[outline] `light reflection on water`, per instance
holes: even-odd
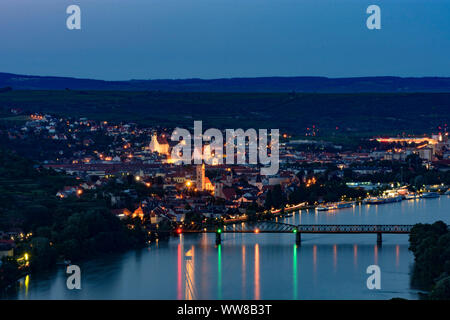
[[[244,299],[245,297],[246,279],[247,268],[246,263],[246,246],[244,245],[242,245],[242,267],[241,272],[242,282],[241,280],[242,288],[242,295]]]
[[[255,250],[254,257],[255,261],[254,262],[255,267],[254,274],[254,299],[259,301],[260,297],[260,265],[259,248],[259,244],[256,243],[254,246],[254,252]]]
[[[293,298],[294,300],[298,299],[298,270],[297,253],[298,247],[295,243],[295,245],[293,245],[293,276],[292,274],[293,282]]]
[[[376,235],[351,235],[303,234],[301,246],[295,246],[295,234],[222,234],[222,245],[214,246],[215,235],[199,234],[174,237],[168,242],[162,241],[145,249],[104,257],[81,264],[82,276],[82,290],[66,290],[66,276],[63,269],[40,275],[34,275],[23,280],[18,293],[10,298],[29,299],[389,299],[393,297],[417,298],[416,292],[410,288],[410,270],[413,260],[412,254],[408,251],[408,235],[383,235],[383,246],[376,246]],[[287,223],[298,224],[410,224],[440,220],[450,223],[450,197],[444,196],[438,199],[416,200],[377,206],[358,206],[333,212],[319,213],[312,210],[297,213],[283,220]],[[382,273],[381,290],[368,290],[366,286],[366,267],[372,264],[379,264]]]

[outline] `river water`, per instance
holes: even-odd
[[[167,242],[159,242],[147,248],[116,255],[110,255],[80,264],[81,270],[81,290],[68,290],[66,284],[67,277],[64,268],[46,274],[28,276],[22,280],[18,292],[8,298],[17,299],[389,299],[395,297],[418,299],[418,292],[410,287],[410,275],[414,257],[408,250],[408,235],[383,235],[382,247],[376,246],[376,234],[357,235],[303,234],[301,246],[295,246],[295,234],[222,234],[222,245],[215,247],[215,234],[191,234],[172,238]],[[431,223],[440,220],[450,224],[450,196],[442,196],[436,199],[420,199],[380,205],[359,205],[355,207],[326,212],[307,210],[295,213],[292,217],[284,218],[282,222],[294,224],[397,224]],[[381,290],[368,290],[366,283],[369,276],[366,272],[367,267],[374,264],[381,268]]]

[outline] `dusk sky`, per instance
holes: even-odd
[[[112,80],[176,78],[203,78],[281,76],[318,76],[341,77],[389,75],[400,76],[450,76],[450,0],[226,0],[0,0],[0,71],[21,74],[66,76]],[[66,27],[66,8],[72,4],[80,5],[82,12],[82,30],[69,31]],[[366,8],[373,3],[381,7],[382,30],[368,30],[366,26]]]

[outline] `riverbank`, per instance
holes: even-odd
[[[377,201],[371,202],[367,200],[372,198],[366,198],[361,200],[357,200],[338,202],[325,202],[318,204],[310,205],[305,202],[295,205],[287,205],[280,209],[270,210],[269,212],[275,216],[284,216],[289,213],[301,210],[316,209],[323,207],[328,207],[332,210],[343,209],[350,207],[351,206],[344,206],[340,207],[339,204],[343,203],[347,204],[351,203],[355,205],[367,204],[368,205],[378,205],[387,204],[404,201],[408,201],[422,199],[433,199],[445,196],[449,196],[450,198],[450,193],[448,192],[440,194],[435,192],[428,192],[423,196],[421,195],[417,197],[411,198],[396,196],[398,197],[392,197],[392,201],[390,198],[384,198],[383,197],[384,201]],[[267,213],[267,211],[263,211],[261,213]]]
[[[411,271],[414,261],[413,253],[409,249],[408,235],[384,235],[382,248],[377,247],[374,235],[303,235],[301,247],[295,247],[293,235],[289,234],[223,234],[222,246],[216,247],[213,234],[181,234],[166,241],[159,241],[146,248],[118,254],[106,255],[81,263],[83,290],[67,290],[65,283],[67,276],[62,268],[39,277],[31,276],[27,291],[23,285],[11,298],[20,299],[186,299],[186,271],[196,293],[196,299],[285,299],[388,299],[399,297],[406,299],[419,299],[419,291],[411,287]],[[450,196],[441,198],[416,200],[380,205],[365,205],[339,210],[339,214],[320,214],[312,208],[295,212],[283,219],[287,223],[295,225],[302,224],[401,224],[432,223],[440,219],[450,224]],[[379,265],[383,273],[381,290],[368,290],[366,286],[366,267],[373,264]]]
[[[450,257],[447,250],[450,246],[450,231],[446,223],[440,221],[432,224],[417,224],[411,232],[410,239],[410,248],[414,255],[415,261],[412,278],[412,283],[420,288],[429,291],[425,299],[438,300],[450,300]]]

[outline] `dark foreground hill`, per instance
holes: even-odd
[[[392,77],[366,77],[344,78],[309,77],[271,77],[215,79],[211,80],[195,79],[169,80],[145,80],[109,81],[60,77],[47,77],[20,75],[5,73],[0,73],[0,88],[9,87],[16,90],[63,90],[67,88],[74,90],[110,90],[133,91],[156,91],[187,92],[292,92],[339,93],[382,92],[450,92],[450,78],[436,77],[408,78]]]

